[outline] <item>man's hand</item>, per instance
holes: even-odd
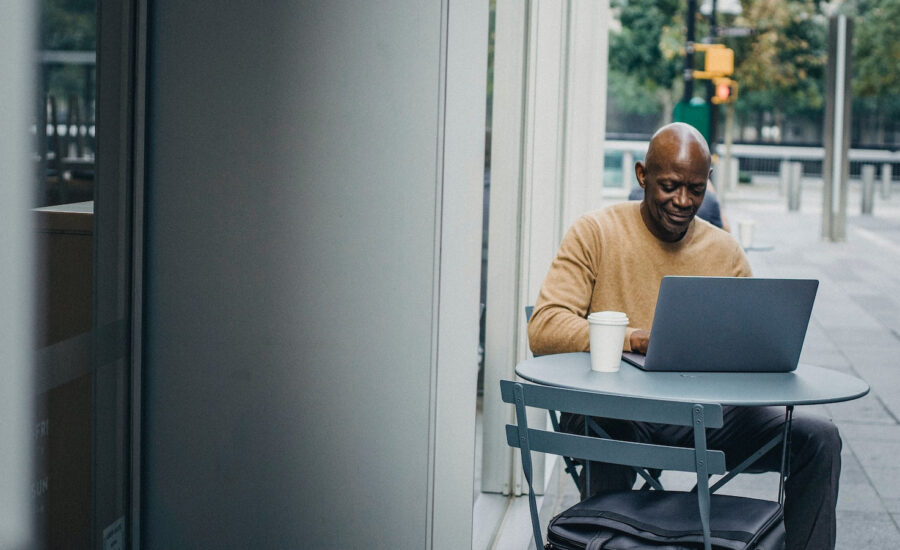
[[[650,331],[640,329],[632,332],[629,339],[632,351],[637,353],[646,354],[649,345]]]

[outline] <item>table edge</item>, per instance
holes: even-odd
[[[745,402],[730,400],[686,400],[667,398],[652,398],[657,400],[670,401],[692,401],[702,404],[720,404],[730,406],[801,406],[817,405],[850,401],[861,398],[870,393],[871,387],[868,382],[861,378],[833,369],[807,363],[799,363],[798,368],[802,365],[818,369],[822,369],[858,380],[865,385],[865,389],[857,393],[836,397],[817,399],[759,401]],[[619,396],[623,394],[568,385],[558,384],[550,387],[557,387],[604,395]],[[534,384],[550,386],[520,373],[519,368],[523,363],[537,358],[531,358],[517,364],[515,368],[515,375]],[[631,365],[626,366],[630,368],[639,369]],[[698,371],[683,371],[687,373]],[[682,372],[680,371],[666,371],[670,372]],[[577,353],[587,353],[585,352],[573,352]],[[637,396],[625,396],[629,397],[639,397]]]

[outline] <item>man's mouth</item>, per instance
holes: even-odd
[[[673,221],[677,223],[686,223],[690,221],[693,216],[692,212],[678,212],[666,211],[667,216]]]

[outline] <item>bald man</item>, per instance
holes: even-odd
[[[625,312],[630,320],[622,350],[646,353],[660,282],[665,275],[715,276],[752,276],[750,265],[741,247],[731,235],[695,216],[704,197],[710,172],[710,154],[705,139],[691,126],[675,122],[658,130],[651,139],[645,161],[635,164],[636,179],[645,192],[642,202],[624,202],[581,216],[567,232],[540,291],[528,329],[531,350],[538,355],[589,350],[589,327],[585,316],[592,311],[612,310]],[[841,439],[830,420],[797,412],[793,420],[789,478],[786,484],[785,519],[788,549],[830,550],[835,544],[835,509],[840,471]],[[709,446],[724,451],[731,469],[781,431],[785,410],[775,407],[725,407],[725,426],[709,432]],[[693,445],[691,428],[595,419],[613,438],[687,446]],[[632,468],[592,463],[591,487],[586,488],[582,471],[582,499],[601,491],[629,489],[635,482]],[[780,467],[780,448],[775,448],[754,465],[758,468],[777,471]],[[584,434],[584,417],[562,415],[562,430]]]

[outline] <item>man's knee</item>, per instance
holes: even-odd
[[[798,454],[819,460],[835,458],[839,459],[842,446],[842,441],[838,428],[829,419],[817,416],[802,416],[794,419],[791,434],[791,448]]]

